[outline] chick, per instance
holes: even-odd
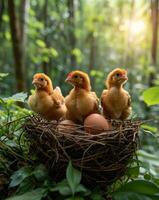
[[[101,104],[103,108],[103,114],[104,114],[106,118],[114,119],[118,119],[123,120],[127,119],[131,113],[131,98],[129,94],[126,90],[123,89],[123,85],[127,82],[128,78],[127,75],[127,71],[119,68],[116,69],[109,73],[106,82],[107,90],[104,90],[101,96]]]
[[[30,96],[29,95],[28,103],[30,107],[34,112],[39,114],[46,119],[51,120],[57,120],[64,116],[66,112],[66,108],[64,100],[64,98],[62,95],[61,91],[58,87],[54,89],[53,88],[52,82],[48,76],[42,73],[38,73],[34,75],[32,84],[33,83],[35,87],[35,93]]]
[[[68,96],[66,96],[65,101],[65,102],[67,109],[66,115],[66,119],[72,120],[78,123],[82,123],[86,117],[90,114],[95,113],[99,113],[99,102],[98,98],[95,93],[96,92],[91,92],[91,88],[89,76],[85,73],[77,70],[78,71],[74,71],[68,74],[66,81],[67,82],[74,86],[74,87],[70,92]]]

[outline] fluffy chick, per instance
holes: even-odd
[[[123,85],[127,82],[128,78],[127,75],[127,71],[119,68],[116,69],[109,73],[106,82],[107,90],[104,90],[101,96],[101,104],[103,108],[103,114],[104,114],[106,118],[114,119],[118,119],[123,120],[128,118],[131,113],[131,98],[129,94],[123,87]]]
[[[64,98],[62,95],[60,88],[56,87],[58,88],[53,89],[52,81],[51,80],[48,76],[43,73],[38,73],[33,76],[33,80],[32,83],[34,84],[35,88],[35,93],[30,96],[29,95],[28,103],[30,107],[34,112],[39,114],[46,119],[51,120],[57,120],[64,116],[66,112],[66,107],[64,102]]]
[[[86,117],[90,114],[95,113],[99,113],[99,102],[98,98],[95,93],[96,92],[91,92],[91,88],[89,76],[85,73],[77,70],[77,71],[70,72],[67,77],[66,82],[67,82],[74,86],[74,87],[70,92],[68,96],[66,96],[65,100],[66,108],[67,106],[66,118],[74,121],[78,123],[82,123]]]

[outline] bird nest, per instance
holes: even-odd
[[[27,137],[30,142],[30,153],[31,155],[35,154],[39,161],[44,164],[48,169],[53,180],[58,181],[62,180],[65,176],[66,167],[70,159],[74,167],[82,171],[82,182],[86,185],[91,187],[109,185],[124,175],[127,168],[129,161],[134,157],[137,146],[138,140],[138,133],[140,122],[131,120],[121,121],[111,120],[112,130],[108,130],[98,134],[90,134],[85,132],[83,126],[79,125],[74,126],[70,129],[71,124],[65,124],[63,129],[58,129],[59,123],[56,121],[50,121],[45,120],[38,116],[33,116],[25,121],[24,127]]]

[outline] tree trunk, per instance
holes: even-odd
[[[25,90],[26,89],[25,84],[25,69],[24,52],[24,48],[25,50],[23,43],[24,36],[21,34],[24,34],[24,30],[22,33],[22,28],[20,27],[20,23],[16,15],[15,1],[13,0],[8,0],[8,12],[10,20],[10,27],[12,40],[13,52],[14,59],[15,65],[15,70],[16,84],[16,88],[17,92],[20,92]]]
[[[48,15],[47,17],[48,4],[48,0],[45,0],[44,3],[43,9],[43,13],[44,19],[43,17],[44,23],[44,29],[46,30],[48,27],[48,20],[47,19]],[[48,62],[46,62],[44,61],[42,65],[42,68],[44,73],[49,74],[49,69]],[[48,40],[47,35],[48,34],[44,33],[44,41],[46,45],[47,49],[48,47]]]
[[[152,41],[151,52],[152,66],[153,64],[154,68],[156,68],[157,62],[157,50],[158,34],[158,12],[159,0],[151,0],[151,12],[152,28]],[[150,73],[149,78],[149,86],[153,86],[153,82],[155,78],[155,71],[154,71]]]
[[[90,55],[89,68],[90,72],[94,67],[95,69],[96,57],[96,47],[97,49],[96,44],[96,38],[95,38],[93,33],[91,33],[90,38]]]
[[[19,10],[20,16],[20,21],[21,35],[22,45],[23,53],[23,57],[25,66],[29,63],[27,63],[26,54],[26,47],[25,49],[27,42],[27,27],[28,15],[28,11],[30,6],[29,2],[30,4],[29,0],[21,0],[20,11]],[[29,81],[28,79],[27,81],[28,77],[26,77],[26,87],[29,92]],[[24,67],[25,73],[26,74],[28,74],[29,68],[29,67]]]
[[[29,7],[29,1],[27,0],[21,0],[20,11],[20,21],[21,35],[22,40],[25,45],[26,41],[27,37],[26,39],[27,24],[26,24],[28,17],[28,13],[27,11]]]
[[[2,22],[2,18],[4,10],[4,0],[0,0],[0,29],[1,31]]]
[[[75,4],[74,0],[67,0],[68,10],[69,15],[68,19],[69,23],[69,41],[71,53],[70,58],[70,63],[71,67],[77,66],[76,65],[76,57],[72,52],[73,48],[74,50],[76,46],[75,28]]]

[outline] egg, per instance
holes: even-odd
[[[58,132],[65,133],[71,133],[75,132],[75,131],[77,127],[75,123],[71,120],[64,120],[60,122],[57,127]]]
[[[84,124],[84,128],[87,133],[94,134],[98,134],[104,131],[105,130],[109,130],[111,129],[111,125],[102,115],[98,114],[92,114],[90,115],[85,119]]]

